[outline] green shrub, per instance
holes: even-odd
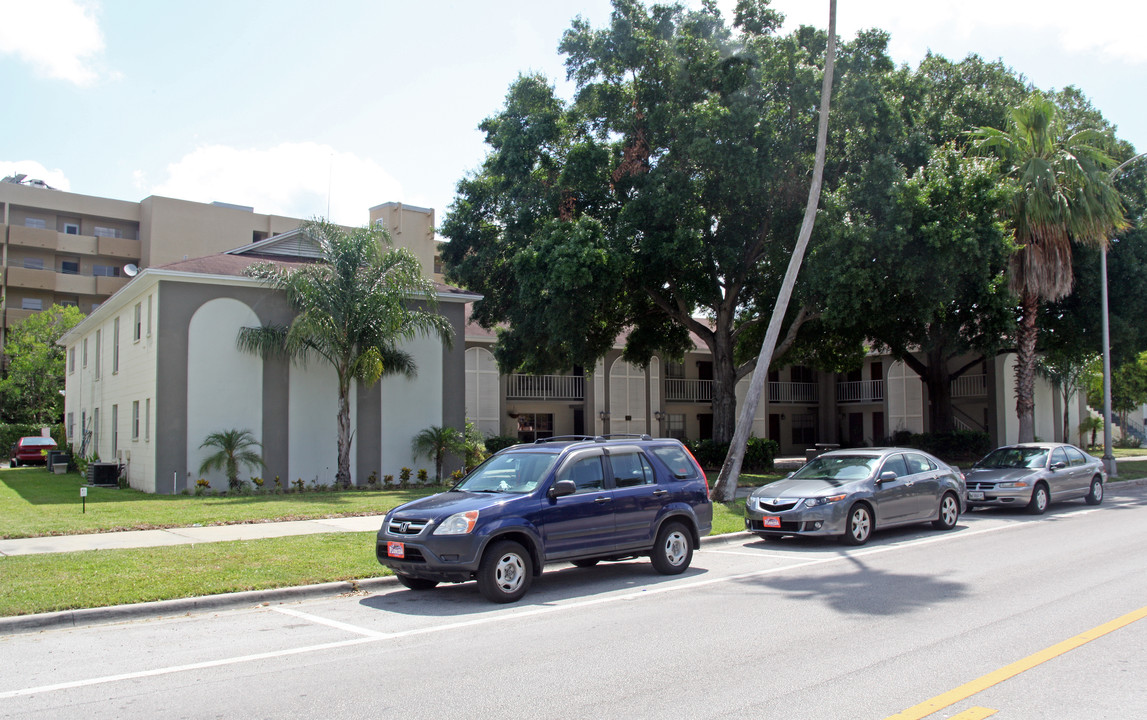
[[[518,444],[520,442],[517,437],[509,436],[491,436],[485,440],[485,447],[488,453],[493,454],[507,447]]]
[[[901,430],[892,435],[892,444],[896,446],[916,448],[950,461],[978,460],[994,448],[988,433],[959,430],[945,433],[923,433],[917,434]]]
[[[742,464],[742,471],[755,473],[768,471],[773,469],[775,457],[780,447],[776,441],[769,439],[750,437],[746,445],[746,449]],[[723,464],[729,448],[729,443],[717,443],[710,439],[687,442],[688,447],[702,467],[710,470],[719,469]]]

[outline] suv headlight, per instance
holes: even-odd
[[[441,523],[433,532],[434,535],[458,535],[470,533],[473,529],[479,516],[479,511],[475,510],[454,514]]]
[[[845,499],[848,494],[839,494],[837,495],[813,498],[809,498],[804,501],[804,505],[809,508],[830,504]]]

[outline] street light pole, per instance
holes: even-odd
[[[1112,450],[1111,429],[1112,418],[1110,348],[1108,303],[1107,260],[1107,246],[1101,249],[1101,296],[1103,359],[1103,394],[1104,446],[1103,463],[1109,477],[1117,477],[1117,467]],[[1113,182],[1119,171],[1135,161],[1147,157],[1147,153],[1141,153],[1124,162],[1111,171],[1108,178]]]

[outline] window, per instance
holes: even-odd
[[[86,369],[88,365],[88,339],[85,337],[82,342],[82,367]]]
[[[43,303],[42,299],[36,298],[23,298],[22,301],[21,308],[25,310],[34,310],[38,311],[43,309]]]
[[[75,369],[75,365],[76,351],[74,347],[68,349],[68,370],[69,374],[74,373]]]
[[[628,452],[617,454],[611,454],[609,458],[617,488],[631,487],[655,483],[656,479],[649,461],[639,452]]]
[[[667,432],[668,436],[681,440],[685,439],[685,414],[672,413],[667,416]]]
[[[911,453],[905,456],[910,474],[914,474],[923,473],[935,469],[930,461],[922,455]]]
[[[100,424],[99,417],[100,415],[99,408],[94,408],[92,418],[92,438],[91,455],[98,455],[99,451],[100,431]]]
[[[134,305],[133,316],[133,342],[138,342],[141,338],[141,327],[142,323],[141,319],[142,313],[142,303],[138,303]]]
[[[118,277],[120,274],[120,268],[117,266],[93,265],[93,276]]]
[[[78,296],[57,296],[56,304],[69,307],[79,307],[79,300]]]
[[[684,362],[668,361],[666,364],[666,377],[673,379],[681,379],[685,378],[685,367]]]
[[[101,373],[101,330],[97,329],[95,337],[95,358],[94,362],[95,366],[94,370],[96,380],[100,379]]]
[[[41,218],[27,217],[24,221],[25,228],[26,227],[41,229],[46,229],[47,227],[46,220]]]
[[[68,440],[72,440],[74,437],[74,412],[67,413],[66,431],[66,435]]]
[[[152,295],[148,295],[147,302],[146,333],[147,337],[150,337],[152,333]]]
[[[150,440],[150,413],[151,401],[148,397],[145,402],[144,427],[144,439],[146,443]]]
[[[1065,447],[1064,449],[1069,459],[1070,465],[1073,467],[1077,467],[1086,464],[1086,459],[1080,451],[1072,447]]]
[[[651,452],[667,466],[676,478],[681,479],[697,477],[697,468],[688,453],[681,446],[671,445],[664,446],[654,446],[650,448]]]
[[[63,223],[63,230],[65,234],[74,235],[80,235],[80,226],[78,223],[68,222]]]
[[[75,275],[79,274],[80,265],[78,261],[61,261],[60,270],[61,274]]]
[[[93,234],[97,237],[118,238],[122,238],[122,232],[119,228],[114,228],[95,226]]]
[[[575,494],[605,491],[604,475],[600,455],[593,455],[588,457],[583,456],[566,464],[558,474],[557,480],[572,480],[576,488]]]
[[[42,258],[24,258],[23,263],[23,267],[26,269],[35,269],[40,270],[44,269],[44,262]]]
[[[117,374],[119,369],[119,348],[120,326],[120,319],[118,316],[114,319],[113,326],[113,347],[112,370],[113,374]]]
[[[793,414],[791,423],[792,439],[793,444],[798,446],[805,447],[814,445],[816,441],[816,425],[817,417],[815,413],[807,413],[803,414]]]
[[[138,441],[139,437],[140,421],[140,405],[138,400],[132,402],[132,415],[131,436],[133,441]]]
[[[805,366],[795,365],[790,368],[791,382],[798,383],[812,383],[816,382],[814,371],[810,368]]]
[[[1064,463],[1065,467],[1068,463],[1068,460],[1063,448],[1059,447],[1054,450],[1051,455],[1050,462],[1051,466],[1053,466],[1057,463]]]
[[[886,472],[894,472],[897,477],[901,477],[910,474],[904,459],[904,455],[899,454],[888,457],[880,471],[881,475]]]
[[[518,415],[518,437],[521,442],[532,442],[538,439],[553,437],[553,415],[546,413],[524,413]]]
[[[112,426],[111,430],[112,438],[112,457],[115,458],[118,454],[118,405],[113,404],[112,409],[111,422]]]

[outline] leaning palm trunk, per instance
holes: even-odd
[[[714,498],[723,502],[731,502],[735,497],[736,487],[753,421],[783,321],[813,228],[821,191],[826,149],[828,121],[833,75],[835,47],[836,0],[830,0],[828,38],[813,176],[802,226],[794,249],[772,314],[731,444],[712,494]]]

